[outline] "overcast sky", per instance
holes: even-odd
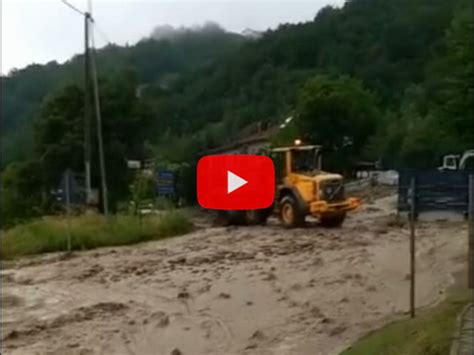
[[[247,28],[258,30],[274,28],[281,23],[293,23],[311,20],[320,8],[328,4],[340,6],[345,0],[271,1],[267,0],[213,1],[190,0],[186,1],[144,0],[93,0],[93,14],[100,28],[112,42],[119,44],[133,44],[143,37],[148,35],[156,25],[169,24],[173,26],[190,26],[210,21],[216,22],[230,31],[239,32]],[[83,50],[83,18],[61,2],[61,0],[1,0],[2,12],[2,59],[1,72],[6,74],[13,68],[21,68],[32,63],[45,63],[52,60],[62,62]],[[83,11],[87,8],[87,0],[68,0],[72,4]],[[100,47],[106,43],[101,37],[97,35],[96,44]]]

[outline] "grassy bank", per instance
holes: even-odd
[[[141,223],[136,217],[123,215],[112,216],[107,219],[99,215],[84,215],[71,217],[69,223],[65,218],[57,217],[48,217],[12,228],[2,233],[1,238],[1,259],[7,259],[28,255],[67,250],[67,235],[69,229],[71,237],[72,250],[84,250],[107,246],[115,246],[132,244],[145,241],[175,236],[189,232],[192,226],[188,219],[179,212],[171,211],[158,216],[144,218]]]
[[[428,355],[445,355],[449,354],[454,334],[455,334],[457,317],[468,302],[470,298],[468,293],[462,294],[458,294],[450,296],[444,301],[435,307],[426,310],[420,311],[416,318],[395,322],[384,327],[370,334],[356,342],[353,346],[342,353],[341,355],[417,355],[421,354]]]

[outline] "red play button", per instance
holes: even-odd
[[[197,195],[198,201],[201,207],[210,209],[233,210],[242,210],[261,209],[270,207],[273,202],[275,190],[275,178],[273,162],[271,159],[265,156],[249,155],[212,155],[203,157],[199,160],[197,168]]]

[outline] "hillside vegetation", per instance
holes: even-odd
[[[124,70],[134,71],[136,85],[156,85],[156,87],[167,87],[184,73],[208,66],[215,62],[217,58],[236,51],[245,40],[243,36],[227,32],[214,23],[208,23],[199,28],[183,30],[170,30],[163,34],[163,28],[158,28],[135,45],[123,47],[111,44],[98,51],[98,67],[102,78],[108,78]],[[22,69],[13,69],[8,76],[1,77],[2,93],[1,113],[3,118],[1,123],[2,153],[2,167],[11,161],[30,158],[34,149],[33,135],[33,125],[42,104],[49,96],[69,85],[76,85],[83,90],[84,72],[84,55],[77,55],[63,64],[53,62],[43,65],[34,64]]]
[[[253,39],[226,32],[212,24],[195,31],[182,31],[173,37],[157,35],[127,47],[111,45],[99,51],[107,167],[111,181],[111,197],[113,204],[127,198],[131,179],[124,164],[126,158],[151,158],[163,165],[184,166],[181,176],[192,186],[192,165],[197,153],[222,144],[249,124],[260,121],[278,124],[291,114],[295,119],[279,137],[280,142],[291,141],[295,136],[325,144],[326,167],[342,171],[357,160],[380,160],[387,168],[410,167],[435,167],[443,154],[471,148],[474,141],[474,115],[472,101],[474,80],[473,17],[472,2],[467,0],[350,0],[341,8],[325,7],[316,14],[313,21],[296,24],[284,24]],[[2,176],[3,202],[10,219],[42,213],[51,206],[37,192],[39,185],[49,190],[67,167],[82,172],[83,110],[82,57],[78,56],[63,65],[52,63],[27,67],[2,78],[3,99],[2,150],[4,158]],[[31,170],[44,172],[32,177]],[[192,188],[185,193],[192,199]]]

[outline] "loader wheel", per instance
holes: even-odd
[[[279,217],[284,227],[288,228],[292,228],[300,226],[304,223],[304,216],[299,209],[296,200],[290,196],[286,196],[281,200],[280,205],[280,213]]]
[[[256,210],[249,210],[245,211],[245,221],[247,225],[261,225],[265,224],[269,215],[266,210],[263,210],[260,209]]]
[[[346,215],[345,213],[341,214],[328,217],[321,217],[320,220],[320,224],[324,227],[329,228],[333,228],[340,227],[343,223],[345,219]]]

